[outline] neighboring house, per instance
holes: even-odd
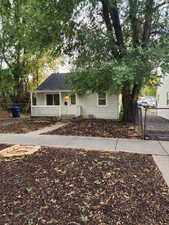
[[[159,109],[158,111],[158,115],[167,119],[169,119],[169,79],[169,75],[168,75],[161,78],[161,82],[162,84],[157,89],[157,104],[158,108],[162,108],[164,109]],[[168,109],[166,109],[167,107]]]
[[[51,74],[37,89],[31,93],[31,116],[60,117],[74,117],[93,118],[114,119],[118,119],[119,115],[120,107],[120,95],[111,95],[107,93],[99,94],[95,93],[95,94],[90,93],[83,96],[75,95],[70,97],[71,89],[65,82],[65,77],[70,74]]]

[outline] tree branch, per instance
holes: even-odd
[[[138,19],[136,15],[137,11],[137,9],[138,1],[129,0],[129,16],[131,23],[132,32],[133,46],[137,46],[139,43],[139,36],[138,23]]]
[[[104,19],[106,25],[107,31],[111,33],[111,41],[113,42],[112,49],[112,53],[115,58],[118,58],[119,56],[118,50],[117,49],[116,42],[114,38],[113,31],[113,25],[111,21],[109,9],[108,5],[107,0],[100,0],[102,4],[103,19]]]
[[[166,1],[163,2],[157,5],[154,9],[154,11],[155,11],[167,3]]]
[[[145,8],[145,20],[143,28],[143,32],[142,41],[143,43],[149,40],[151,31],[152,21],[152,17],[154,10],[153,5],[154,7],[154,0],[147,0]]]
[[[118,45],[120,46],[124,46],[123,33],[121,27],[120,21],[119,14],[116,1],[115,0],[114,5],[110,10],[110,15],[113,22],[113,26],[115,31],[117,42]]]
[[[112,30],[112,25],[109,14],[108,6],[106,0],[101,0],[102,5],[103,9],[102,11],[103,13],[103,18],[105,22],[107,30],[110,32],[112,32],[113,28]]]

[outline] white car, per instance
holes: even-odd
[[[143,96],[145,97],[140,97],[137,102],[138,104],[138,106],[149,107],[156,107],[157,103],[156,102],[156,98],[152,96]]]

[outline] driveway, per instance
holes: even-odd
[[[158,112],[159,113],[161,109],[148,109],[147,113],[146,122],[145,136],[152,140],[169,140],[169,120],[166,119],[162,117],[158,116]],[[166,109],[168,113],[169,113],[169,109]],[[165,110],[164,108],[163,111]]]

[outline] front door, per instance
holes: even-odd
[[[63,93],[62,96],[62,115],[69,115],[69,110],[70,104],[69,97],[67,93]]]

